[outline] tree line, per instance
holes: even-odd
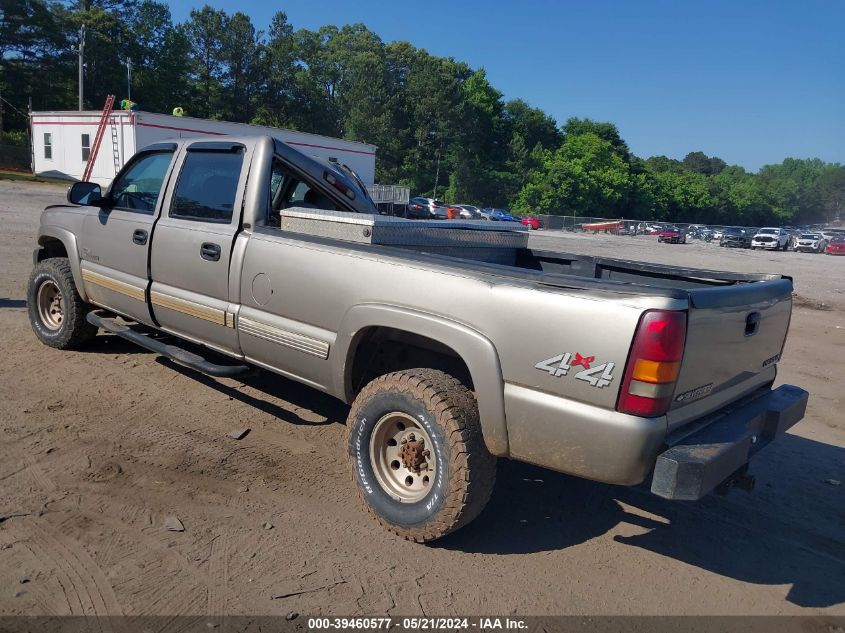
[[[505,100],[483,71],[456,59],[436,56],[405,41],[386,42],[362,24],[295,30],[284,12],[277,12],[264,30],[256,27],[244,12],[227,13],[207,5],[193,11],[184,23],[174,23],[167,4],[156,0],[88,0],[57,2],[42,0],[0,0],[0,91],[4,104],[0,127],[7,142],[27,126],[25,112],[31,99],[33,110],[77,108],[77,48],[79,27],[86,25],[84,89],[86,108],[100,109],[108,93],[127,96],[127,60],[132,65],[132,99],[144,110],[169,113],[178,105],[189,116],[262,124],[369,142],[378,146],[376,175],[379,182],[410,186],[413,195],[434,196],[457,202],[512,208],[521,212],[751,225],[832,220],[845,212],[845,167],[815,159],[785,159],[781,164],[765,165],[757,174],[697,151],[678,161],[662,156],[643,159],[633,155],[614,124],[573,118],[560,125],[550,115],[520,99]]]

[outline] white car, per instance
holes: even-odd
[[[758,230],[752,238],[751,245],[752,249],[784,250],[788,249],[790,238],[789,232],[780,228],[775,228],[765,227]]]
[[[799,236],[795,244],[794,249],[797,252],[812,252],[819,253],[823,252],[828,242],[822,233],[802,233]]]

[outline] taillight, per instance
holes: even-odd
[[[653,310],[643,314],[636,330],[616,408],[619,412],[646,417],[656,417],[664,414],[670,406],[683,355],[686,334],[687,314],[683,312]]]

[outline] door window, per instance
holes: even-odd
[[[169,217],[188,220],[226,224],[231,222],[243,160],[243,152],[197,151],[190,151],[185,160],[176,189]]]
[[[142,154],[132,163],[130,167],[119,175],[113,183],[110,194],[114,207],[151,214],[155,212],[156,205],[168,167],[174,154],[169,151]]]

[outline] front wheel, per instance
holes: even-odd
[[[461,382],[444,372],[428,369],[412,369],[384,375],[370,382],[355,399],[348,418],[348,455],[360,496],[367,508],[383,526],[405,539],[421,542],[433,541],[466,525],[482,511],[489,499],[494,486],[496,458],[487,450],[482,436],[477,406],[473,395]]]
[[[86,321],[86,305],[80,296],[75,285],[69,262],[66,258],[48,258],[38,263],[33,270],[28,283],[27,294],[28,313],[32,329],[42,343],[58,349],[73,349],[81,347],[96,335],[97,328]]]

